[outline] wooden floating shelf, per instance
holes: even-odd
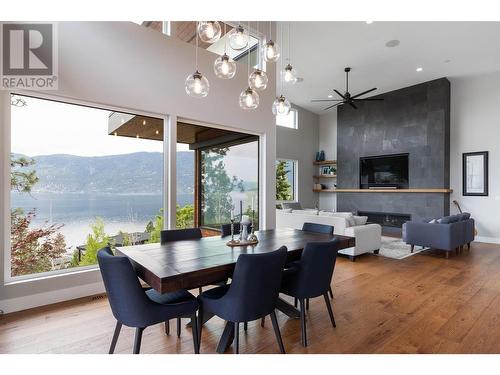
[[[335,178],[338,176],[336,175],[316,175],[312,177],[316,179],[321,178]]]
[[[313,189],[313,192],[324,193],[333,193],[337,192],[337,189]]]
[[[330,165],[335,164],[338,162],[335,160],[327,160],[323,161],[314,161],[313,164],[316,165]]]
[[[343,193],[443,193],[448,194],[453,192],[453,189],[431,188],[426,189],[424,188],[411,188],[409,189],[335,189],[336,192]]]

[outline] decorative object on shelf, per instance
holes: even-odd
[[[217,77],[223,79],[231,79],[235,76],[236,72],[236,64],[227,54],[227,41],[224,44],[224,54],[220,56],[215,60],[214,65],[214,71]],[[224,34],[226,34],[226,25],[224,22]]]
[[[317,183],[316,182],[313,186],[313,190],[321,190],[321,184]]]
[[[319,161],[325,161],[325,154],[324,150],[321,150],[320,153],[320,157]]]
[[[221,36],[221,27],[219,21],[199,21],[197,27],[197,33],[200,40],[206,43],[213,43],[219,40]]]
[[[248,238],[248,241],[254,242],[258,242],[258,239],[255,233],[255,211],[253,207],[253,197],[252,199],[252,212],[251,229],[252,227],[251,232]]]
[[[320,161],[320,152],[318,151],[316,152],[315,161],[318,162]]]
[[[237,50],[241,50],[247,47],[249,40],[249,30],[245,30],[240,24],[235,28],[234,28],[228,33],[229,43],[232,49]]]
[[[488,151],[477,152],[463,153],[463,196],[488,196]]]
[[[266,62],[275,62],[279,59],[280,55],[280,49],[278,45],[272,40],[272,25],[270,20],[269,23],[269,39],[262,48],[263,57]]]
[[[288,53],[287,60],[286,58],[287,63],[283,70],[280,72],[281,78],[281,80],[286,84],[293,85],[298,82],[297,81],[297,73],[296,71],[290,63],[291,57],[291,51],[290,44],[291,36],[290,21],[288,24],[288,49]],[[282,39],[282,43],[284,43],[283,41]]]
[[[186,78],[185,85],[185,90],[187,94],[193,97],[198,98],[203,98],[207,96],[209,92],[209,83],[207,79],[199,72],[198,67],[198,35],[196,32],[195,60],[196,70],[192,75],[190,75]]]
[[[249,216],[247,215],[242,215],[240,223],[240,228],[241,226],[240,233],[240,242],[249,240],[248,239],[248,226],[251,222]]]
[[[259,96],[256,90],[252,89],[249,85],[249,87],[241,92],[239,99],[239,104],[241,109],[248,110],[256,109],[259,104]],[[250,43],[247,43],[248,47],[247,57],[247,73],[250,78]],[[248,22],[248,31],[250,27],[250,25]]]

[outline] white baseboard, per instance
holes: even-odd
[[[500,238],[494,237],[476,236],[474,241],[477,242],[491,243],[496,244],[500,244]]]
[[[63,289],[42,293],[4,300],[0,300],[0,308],[5,314],[51,304],[103,293],[105,290],[102,282],[99,282],[70,288]]]

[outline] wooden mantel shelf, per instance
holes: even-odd
[[[453,192],[453,189],[439,188],[421,188],[399,189],[340,189],[336,188],[334,192],[341,193],[441,193],[448,194]]]

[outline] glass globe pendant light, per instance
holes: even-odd
[[[221,35],[221,27],[219,21],[202,21],[198,23],[197,28],[197,32],[200,40],[206,43],[213,43],[220,39]]]
[[[280,95],[273,103],[272,107],[272,111],[274,115],[288,115],[289,111],[290,111],[291,105],[289,101],[282,95]]]
[[[278,45],[272,39],[271,31],[272,27],[271,22],[269,22],[269,32],[270,36],[269,41],[266,42],[262,48],[262,52],[264,60],[267,62],[275,62],[279,59],[280,55],[280,49]]]
[[[185,90],[188,95],[197,98],[203,98],[207,96],[209,92],[209,83],[206,77],[204,77],[197,69],[193,74],[188,76],[185,81]],[[198,65],[198,35],[196,35],[196,47],[195,54],[196,68]]]
[[[295,70],[289,62],[285,67],[284,69],[281,73],[281,78],[284,83],[294,85],[297,81],[297,74]]]
[[[228,34],[229,42],[230,45],[233,50],[241,50],[247,47],[249,39],[248,36],[248,30],[246,30],[240,25],[236,26],[238,27],[232,29]]]
[[[242,109],[247,110],[256,109],[259,104],[259,96],[257,91],[249,86],[249,87],[242,91],[239,97],[239,104]],[[250,72],[250,44],[247,39],[248,50],[247,48],[247,74],[251,73]],[[248,30],[250,29],[250,25],[248,21]]]
[[[257,68],[250,75],[248,81],[250,89],[251,88],[258,91],[262,91],[266,89],[268,82],[268,78],[266,73],[260,69],[261,62],[259,50],[257,50]],[[259,35],[259,23],[257,20],[257,35]]]
[[[224,54],[220,56],[215,60],[214,65],[214,71],[217,77],[223,79],[230,79],[234,77],[236,73],[236,63],[226,54],[227,43],[225,43],[224,48]],[[226,33],[226,26],[224,23],[224,36]]]

